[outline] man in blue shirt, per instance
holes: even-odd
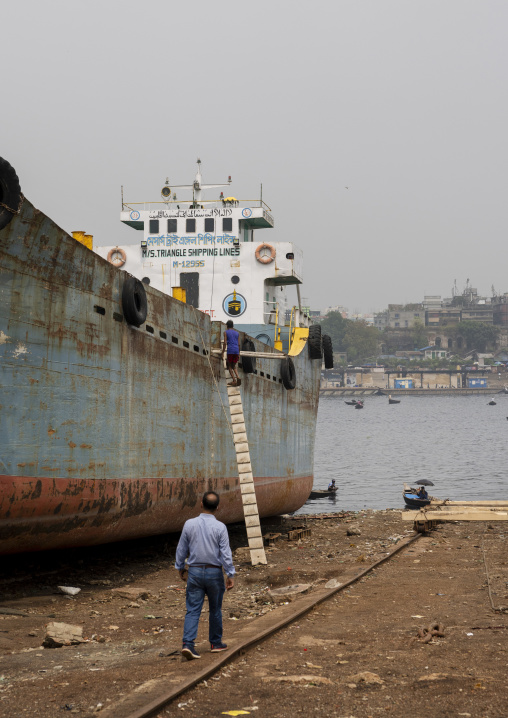
[[[202,512],[198,517],[187,521],[184,525],[176,553],[175,567],[179,572],[183,581],[187,580],[186,597],[186,605],[187,611],[184,624],[182,656],[189,660],[201,658],[194,645],[197,636],[198,626],[205,595],[208,597],[209,611],[209,639],[211,646],[211,652],[219,652],[227,649],[227,645],[222,642],[222,602],[225,590],[233,589],[235,569],[233,565],[227,527],[214,516],[219,504],[219,495],[212,491],[205,493],[201,502]],[[188,557],[188,575],[186,579],[185,561]],[[223,567],[227,577],[224,583]]]
[[[237,365],[239,358],[239,332],[233,328],[234,324],[232,320],[227,320],[222,352],[222,358],[227,348],[227,366],[233,382],[228,383],[228,386],[240,386],[241,384],[237,369]]]

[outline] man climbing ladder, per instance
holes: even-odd
[[[222,351],[222,358],[227,349],[227,365],[232,381],[228,383],[228,386],[241,386],[241,380],[238,375],[237,366],[239,358],[239,332],[233,328],[234,324],[232,320],[228,320],[226,326]]]

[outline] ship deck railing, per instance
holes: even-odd
[[[152,206],[169,208],[169,205],[174,205],[173,209],[181,209],[181,205],[186,205],[186,209],[204,209],[206,206],[212,208],[232,208],[246,205],[252,208],[261,208],[271,212],[272,210],[266,202],[259,199],[240,199],[233,202],[228,202],[216,199],[212,200],[199,200],[199,202],[191,199],[183,200],[164,200],[133,202],[122,202],[122,211],[127,211],[142,206],[144,210],[150,210]]]

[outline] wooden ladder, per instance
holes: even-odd
[[[247,438],[241,395],[238,387],[228,387],[228,396],[233,434],[240,484],[248,542],[252,565],[267,563],[261,529],[250,458],[249,446]]]

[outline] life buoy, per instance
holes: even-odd
[[[276,252],[275,248],[271,245],[266,243],[261,243],[257,248],[255,252],[256,260],[263,264],[271,263],[276,257]],[[269,250],[269,255],[267,252],[263,252],[263,250]]]
[[[117,246],[114,249],[110,250],[107,256],[107,261],[114,265],[116,267],[120,267],[124,265],[126,261],[126,255],[125,251],[121,248]]]

